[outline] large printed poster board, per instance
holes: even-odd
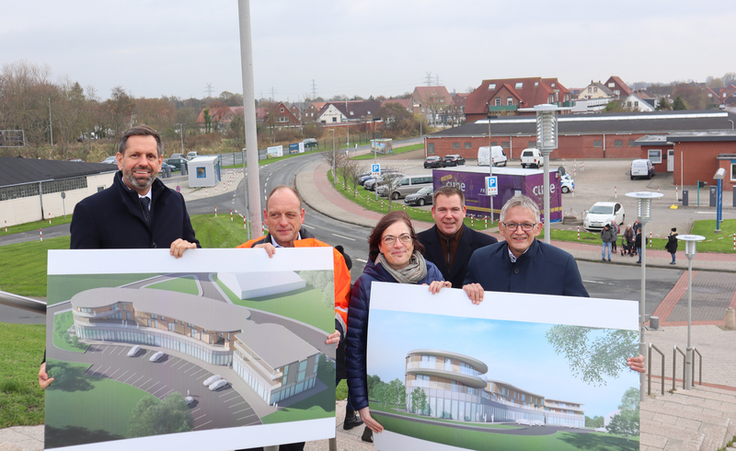
[[[462,290],[444,288],[438,295],[431,295],[425,286],[373,282],[368,331],[367,370],[371,413],[386,429],[374,436],[375,448],[382,451],[417,449],[430,451],[470,449],[475,450],[639,450],[639,375],[626,367],[624,358],[638,355],[638,303],[630,301],[488,292],[480,305],[473,305]]]
[[[334,437],[335,395],[334,345],[325,345],[326,337],[335,330],[332,248],[280,249],[269,259],[263,249],[190,249],[178,260],[170,256],[168,250],[49,250],[48,283],[47,371],[55,379],[46,391],[45,448],[123,450],[184,449],[233,450]]]

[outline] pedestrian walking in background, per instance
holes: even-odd
[[[639,264],[641,263],[641,259],[642,239],[642,235],[640,231],[636,233],[635,241],[635,245],[638,256],[638,260],[637,263]]]
[[[668,241],[666,245],[665,244],[665,249],[671,254],[672,258],[671,265],[676,265],[676,253],[678,245],[677,235],[676,228],[672,228],[668,237]]]
[[[606,224],[604,228],[601,232],[602,246],[602,260],[606,262],[606,251],[607,253],[607,259],[610,263],[611,259],[611,250],[612,242],[615,238],[614,237],[615,235],[612,228],[610,224]]]

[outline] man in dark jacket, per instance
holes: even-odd
[[[466,212],[463,192],[458,188],[444,185],[435,191],[433,197],[432,215],[435,222],[435,226],[418,234],[418,239],[425,247],[424,256],[427,260],[435,264],[446,280],[451,282],[453,288],[461,288],[465,279],[469,260],[474,251],[497,242],[496,238],[476,231],[466,226],[463,222]]]
[[[672,265],[676,265],[676,253],[678,246],[678,244],[676,228],[672,228],[670,233],[668,237],[668,241],[666,245],[665,244],[665,249],[671,254],[672,260],[670,263]]]
[[[474,253],[468,265],[468,271],[463,288],[474,303],[482,301],[484,291],[492,291],[577,296],[589,296],[583,284],[575,259],[568,253],[558,248],[536,240],[541,228],[539,208],[533,200],[523,195],[518,195],[511,198],[503,207],[500,214],[499,230],[505,236],[505,241],[480,249]]]
[[[163,160],[163,144],[157,132],[145,125],[133,127],[124,133],[119,143],[117,157],[119,171],[115,174],[112,186],[82,200],[75,208],[70,228],[71,234],[70,249],[81,249],[158,248],[169,248],[171,255],[177,258],[181,257],[186,249],[201,247],[196,239],[183,198],[180,194],[168,188],[156,178]],[[54,380],[47,375],[45,357],[38,373],[39,385],[44,389]]]

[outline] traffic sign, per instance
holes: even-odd
[[[380,175],[380,163],[376,163],[371,165],[371,170],[372,176],[376,177],[376,176]]]
[[[176,190],[179,194],[181,191],[181,189],[179,185],[176,186]]]
[[[487,176],[486,178],[485,176],[486,187],[486,191],[487,195],[493,196],[498,195],[498,180],[497,176]]]

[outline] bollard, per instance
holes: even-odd
[[[580,226],[577,226],[577,240],[580,240]]]
[[[470,220],[471,218],[471,227],[473,227],[474,223],[474,215],[471,215]]]
[[[617,188],[618,187],[614,186],[614,198],[617,199]]]
[[[49,225],[51,225],[51,214],[50,212],[48,213],[49,217]]]
[[[5,232],[7,232],[8,231],[7,226],[7,220],[5,220]],[[734,236],[735,244],[735,250],[736,248],[736,235]]]
[[[652,330],[658,330],[659,328],[659,317],[655,316],[651,316],[650,318],[649,329]]]
[[[206,186],[205,191],[205,196],[208,196],[208,189]]]
[[[42,229],[39,229],[40,239],[40,241],[43,241],[43,238]]]
[[[230,216],[231,222],[235,222],[233,220],[233,212],[231,208],[230,211]]]
[[[582,161],[581,164],[581,172],[584,172],[584,161]]]
[[[214,207],[215,217],[217,217],[217,206]]]
[[[734,309],[729,307],[726,311],[725,320],[725,329],[728,330],[736,330],[736,314]]]
[[[675,199],[678,200],[679,200],[678,191],[678,186],[676,183],[675,188]]]
[[[651,248],[653,247],[652,242],[652,233],[650,230],[649,243],[649,247]]]
[[[247,217],[243,216],[243,221],[244,229],[246,229],[246,218]]]
[[[488,219],[487,215],[484,219],[485,227],[486,228],[488,228]]]

